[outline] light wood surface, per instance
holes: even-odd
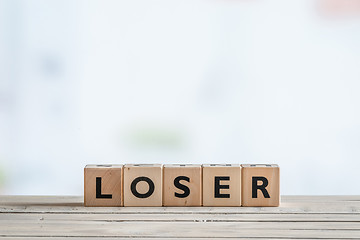
[[[84,169],[84,200],[85,206],[93,207],[98,206],[123,206],[123,193],[122,191],[123,187],[122,182],[123,170],[122,165],[87,165]],[[100,190],[102,195],[98,196],[97,191]],[[99,179],[100,184],[96,183]]]
[[[83,197],[63,196],[0,196],[0,239],[57,239],[78,240],[103,238],[108,239],[179,239],[250,239],[360,239],[360,196],[283,196],[280,207],[83,207]]]
[[[202,206],[202,165],[182,164],[167,164],[163,166],[163,206]],[[174,181],[182,185],[186,187],[180,189],[175,185]],[[178,177],[183,180],[176,181]]]
[[[124,167],[124,206],[162,206],[162,164],[125,164]],[[136,192],[139,196],[134,196]],[[134,183],[138,180],[138,181],[135,185]]]
[[[203,164],[203,206],[241,206],[241,168],[239,164]]]
[[[242,164],[242,206],[251,207],[262,206],[279,206],[280,196],[280,171],[278,165],[274,164]]]

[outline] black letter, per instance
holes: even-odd
[[[258,188],[263,194],[265,198],[270,198],[268,191],[264,188],[268,186],[268,180],[264,177],[252,177],[252,198],[257,198],[257,192]],[[259,181],[261,181],[264,183],[261,185],[257,185],[258,180]]]
[[[181,198],[185,198],[185,197],[189,196],[190,192],[190,189],[186,186],[180,183],[181,179],[182,180],[189,182],[190,182],[190,178],[185,176],[179,176],[174,179],[174,183],[175,187],[176,187],[184,191],[184,193],[180,194],[176,192],[175,193],[175,197]]]
[[[96,177],[96,198],[104,198],[109,199],[107,198],[111,199],[112,198],[112,194],[102,194],[101,191],[101,187],[102,189],[101,185],[102,185],[101,181],[101,177]]]
[[[152,195],[153,191],[154,193],[155,187],[153,181],[147,177],[142,176],[142,177],[135,178],[131,184],[131,191],[133,194],[135,196],[139,198],[147,198]],[[137,183],[141,181],[144,181],[148,183],[149,187],[149,189],[147,193],[142,194],[137,191],[136,188]]]
[[[222,180],[226,180],[229,181],[230,179],[230,177],[228,176],[224,176],[220,177],[215,177],[215,185],[214,183],[215,189],[215,196],[213,197],[218,198],[230,198],[230,194],[220,194],[220,189],[229,189],[229,185],[220,185],[220,181]]]

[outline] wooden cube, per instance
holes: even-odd
[[[278,165],[274,164],[243,164],[242,167],[242,206],[279,206],[280,202],[280,194],[279,187],[280,189],[279,169]]]
[[[126,164],[124,167],[124,206],[162,206],[162,164]]]
[[[207,164],[203,166],[203,206],[241,206],[241,166],[238,164]]]
[[[202,202],[202,165],[184,164],[170,164],[168,165],[164,165],[163,170],[163,206],[201,206]]]
[[[95,207],[95,206],[100,207],[108,207],[123,206],[122,182],[123,170],[123,165],[87,165],[84,169],[84,205],[90,207],[90,206]]]

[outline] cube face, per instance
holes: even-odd
[[[123,193],[122,189],[123,165],[87,165],[84,169],[84,205],[90,207],[108,207],[123,206]]]
[[[280,180],[279,173],[280,173],[278,165],[274,164],[243,164],[242,167],[242,180],[243,184],[242,189],[242,206],[279,206],[280,202]]]
[[[124,206],[162,206],[162,164],[126,164],[124,167]]]
[[[168,165],[164,165],[163,170],[163,206],[202,206],[202,165],[180,164],[170,164]]]
[[[203,166],[203,206],[241,206],[241,166],[238,164],[207,164]]]

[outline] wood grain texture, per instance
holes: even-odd
[[[83,197],[63,196],[0,196],[0,239],[71,239],[95,239],[99,238],[114,239],[153,239],[157,238],[166,239],[227,239],[232,238],[243,239],[360,239],[360,196],[283,196],[280,207],[269,208],[265,207],[101,207],[91,208],[83,206]]]
[[[203,206],[241,206],[241,168],[239,164],[203,164]],[[216,182],[216,178],[223,179]],[[218,190],[216,190],[216,185],[218,185]]]
[[[187,165],[179,164],[171,164],[163,166],[163,206],[202,206],[202,165],[197,165],[185,164]],[[180,189],[175,186],[174,181],[177,177],[186,177],[188,181],[182,180],[177,182],[189,189],[187,194],[184,189]],[[180,195],[175,195],[175,193]]]
[[[123,165],[87,165],[84,169],[84,205],[90,207],[119,206],[123,206],[123,187],[122,183],[123,171],[122,169]],[[101,192],[104,196],[97,196],[96,191],[97,186]],[[100,185],[98,187],[97,185],[97,180],[100,180]]]
[[[274,164],[242,164],[242,206],[249,207],[263,206],[274,207],[279,206],[280,202],[280,171],[278,165]],[[258,187],[254,188],[254,183]]]
[[[124,167],[124,206],[162,206],[162,164],[125,164]],[[137,181],[135,180],[139,180],[135,186],[132,191],[132,184]],[[134,188],[139,195],[135,196],[134,192]],[[149,196],[145,196],[148,192]]]

